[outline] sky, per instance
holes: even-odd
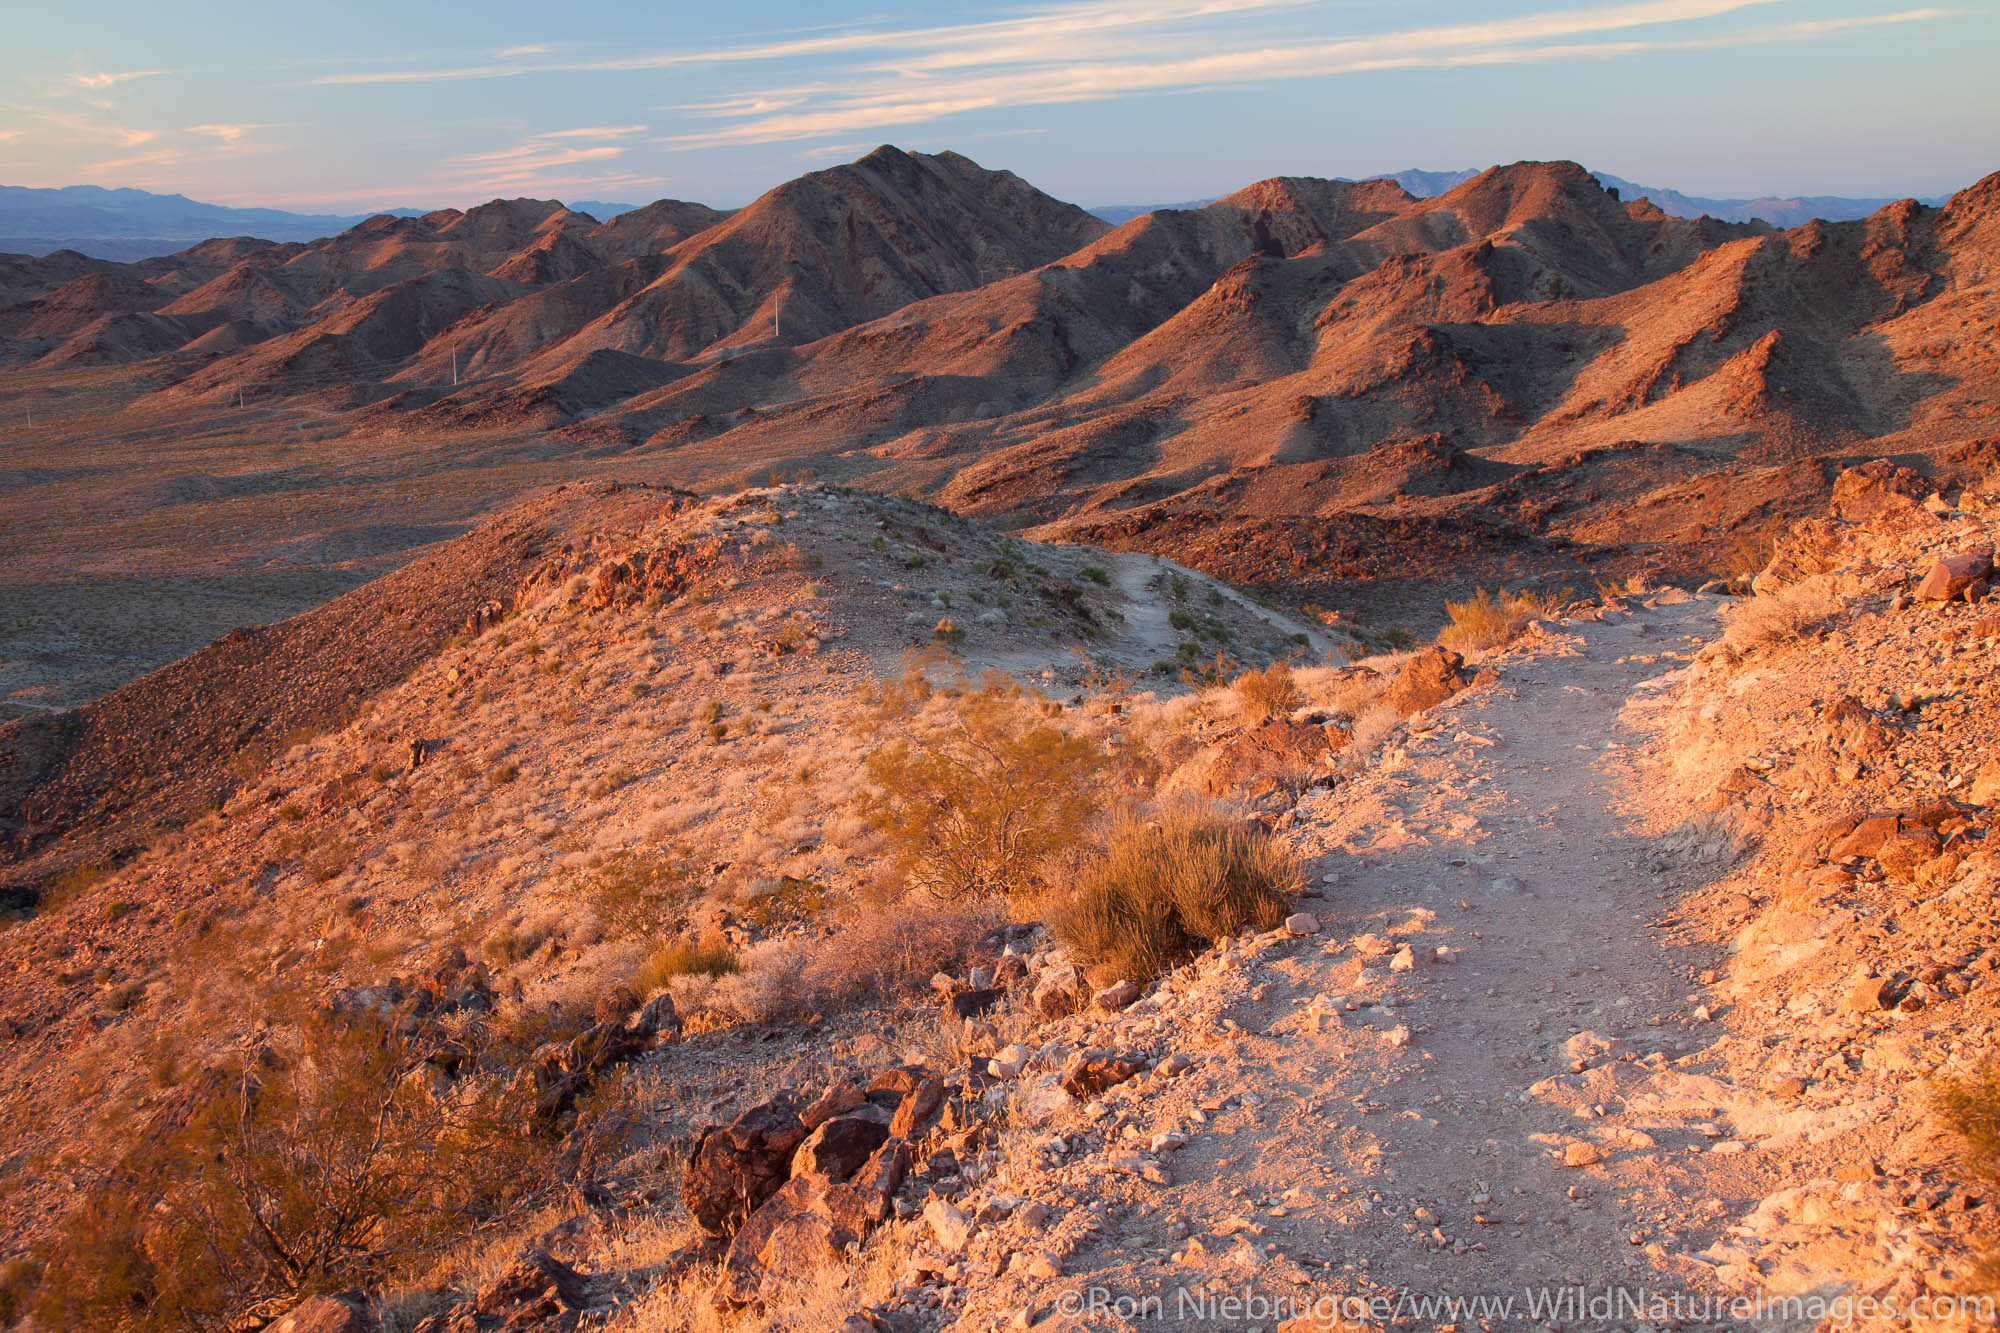
[[[663,196],[736,207],[787,178],[860,156],[884,142],[919,151],[955,150],[1084,206],[1172,202],[1217,195],[1268,175],[1363,176],[1411,168],[1450,170],[1528,159],[1569,159],[1643,183],[1711,197],[1824,194],[1900,197],[1948,193],[2000,168],[2000,0],[1913,6],[1904,0],[1160,0],[859,5],[797,2],[556,5],[544,0],[345,0],[337,6],[104,0],[16,7],[0,57],[0,184],[133,186],[221,203],[352,214],[385,207],[465,206],[498,196],[646,202]]]

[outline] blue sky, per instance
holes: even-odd
[[[1164,202],[1219,193],[1270,174],[1362,175],[1411,167],[1452,169],[1532,158],[1569,158],[1636,180],[1699,194],[1820,193],[1890,195],[1946,193],[2000,167],[2000,8],[1992,0],[1932,6],[1893,0],[1312,0],[1140,0],[864,6],[801,3],[597,5],[568,10],[547,2],[160,5],[114,1],[16,9],[0,59],[0,185],[134,185],[227,203],[347,212],[390,206],[462,206],[500,195],[739,205],[777,182],[890,142],[927,152],[951,147],[1079,203]]]

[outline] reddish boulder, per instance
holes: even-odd
[[[861,1167],[889,1136],[889,1128],[876,1120],[853,1116],[837,1116],[827,1120],[811,1132],[793,1155],[792,1175],[815,1174],[824,1175],[836,1180],[845,1180]]]
[[[1222,743],[1209,766],[1203,784],[1209,795],[1222,795],[1238,789],[1316,772],[1327,756],[1350,741],[1352,733],[1344,728],[1273,718]]]
[[[898,1104],[890,1128],[890,1133],[896,1138],[913,1139],[923,1132],[936,1119],[943,1100],[943,1083],[935,1076],[926,1078]]]
[[[1941,558],[1934,562],[1914,592],[1918,600],[1943,601],[1959,596],[1991,576],[1994,569],[1992,547],[1987,547]]]
[[[728,1309],[755,1304],[771,1275],[794,1277],[803,1270],[841,1262],[844,1251],[888,1217],[911,1162],[909,1146],[898,1138],[884,1143],[847,1182],[816,1173],[796,1175],[750,1216],[731,1242],[713,1300],[717,1308]]]
[[[1144,1060],[1135,1054],[1096,1050],[1086,1050],[1071,1057],[1065,1068],[1061,1081],[1063,1090],[1078,1101],[1088,1101],[1113,1086],[1131,1079],[1144,1069]]]
[[[1419,651],[1403,662],[1386,692],[1385,702],[1399,714],[1407,716],[1442,703],[1470,683],[1461,656],[1449,650],[1434,646]]]
[[[682,1194],[689,1212],[703,1229],[718,1235],[730,1235],[790,1178],[793,1155],[808,1133],[800,1114],[800,1097],[783,1092],[773,1100],[747,1110],[728,1126],[708,1126],[697,1135],[684,1176]]]

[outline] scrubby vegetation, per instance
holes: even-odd
[[[1039,701],[1003,677],[991,676],[979,684],[935,687],[914,671],[899,682],[886,683],[872,698],[873,721],[888,739],[867,758],[866,772],[874,787],[861,801],[861,813],[884,835],[891,864],[904,883],[942,899],[1008,895],[1037,886],[1046,859],[1081,839],[1095,809],[1103,756],[1096,747],[1040,715]]]
[[[470,1072],[440,1088],[424,1077],[434,1033],[406,1036],[376,1021],[308,1021],[295,1049],[267,1049],[232,1067],[210,1071],[184,1090],[182,1112],[136,1147],[80,1204],[43,1257],[34,1313],[48,1328],[230,1329],[245,1311],[279,1311],[301,1296],[407,1270],[475,1226],[503,1218],[560,1183],[559,1145],[530,1129],[531,1091],[495,1072]]]
[[[1471,599],[1445,602],[1450,623],[1437,635],[1438,644],[1459,652],[1499,647],[1515,638],[1532,620],[1555,617],[1572,599],[1572,590],[1532,589],[1492,592],[1480,587]]]
[[[652,951],[633,975],[632,984],[636,991],[645,994],[668,988],[676,978],[697,975],[713,978],[732,974],[740,969],[736,950],[724,941],[710,938],[702,940],[676,939]]]
[[[1102,851],[1086,859],[1069,888],[1049,896],[1047,916],[1056,934],[1108,977],[1146,980],[1194,955],[1218,939],[1251,928],[1272,928],[1283,921],[1302,885],[1299,865],[1283,843],[1266,831],[1232,823],[1210,809],[1177,803],[1148,818],[1129,810],[1116,818]]]
[[[1740,600],[1724,611],[1725,642],[1740,652],[1796,638],[1822,626],[1840,610],[1841,600],[1819,579],[1810,580]]]
[[[1288,713],[1299,705],[1300,695],[1290,667],[1282,662],[1272,664],[1261,671],[1247,670],[1235,680],[1234,687],[1246,710],[1253,719],[1261,720]]]
[[[1972,1076],[1941,1080],[1935,1090],[1936,1103],[1943,1120],[1960,1142],[1960,1170],[1987,1192],[2000,1187],[2000,1064],[1991,1064]],[[2000,1291],[2000,1247],[1984,1254],[1979,1273],[1989,1290]]]

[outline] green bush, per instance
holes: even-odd
[[[884,834],[891,863],[906,883],[945,899],[1009,894],[1038,885],[1044,860],[1078,844],[1096,807],[1097,779],[1105,760],[1097,747],[1040,717],[1037,701],[996,675],[978,687],[939,691],[914,672],[902,682],[885,685],[874,699],[874,724],[887,739],[865,762],[873,788],[860,802],[860,814]]]
[[[1108,571],[1102,567],[1093,565],[1085,565],[1079,571],[1079,577],[1102,586],[1108,587],[1110,583],[1110,577]]]
[[[1235,824],[1200,806],[1170,806],[1150,821],[1128,810],[1115,821],[1103,851],[1087,861],[1070,886],[1049,903],[1049,921],[1057,936],[1090,962],[1103,978],[1142,981],[1184,961],[1216,940],[1251,927],[1266,929],[1282,924],[1301,886],[1301,870],[1289,850],[1268,831]]]

